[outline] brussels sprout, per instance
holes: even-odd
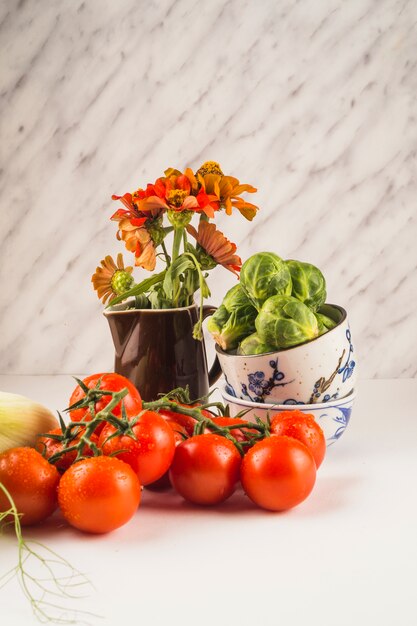
[[[237,347],[240,341],[255,330],[255,319],[257,315],[257,311],[252,305],[240,285],[237,285],[229,290],[225,296],[223,302],[208,322],[207,329],[212,333],[213,337],[223,350],[232,350]]]
[[[329,317],[321,313],[317,312],[315,313],[318,324],[319,330],[319,335],[325,334],[327,332],[333,328],[337,325],[337,323]]]
[[[286,264],[280,257],[273,253],[269,252],[262,252],[253,255],[245,261],[241,269],[240,278],[240,282],[245,292],[253,304],[259,311],[264,303],[270,296],[277,295],[290,295],[292,288],[291,277],[289,269]]]
[[[280,295],[270,297],[264,304],[256,319],[255,327],[261,340],[277,349],[282,349],[292,347],[308,341],[318,336],[319,331],[317,319],[312,311],[303,303],[291,296],[285,296]]]
[[[336,325],[342,321],[343,315],[340,309],[330,304],[326,303],[319,308],[317,312],[324,315],[332,320]]]
[[[223,299],[222,305],[224,305],[228,311],[230,313],[239,308],[245,306],[252,305],[248,297],[242,287],[241,284],[237,284],[229,290],[226,294]]]
[[[304,303],[315,312],[324,304],[326,297],[326,284],[325,279],[321,271],[315,266],[311,264],[294,260],[289,260],[285,262],[290,271],[292,282],[292,290],[291,295]]]
[[[237,355],[249,355],[262,354],[274,351],[274,348],[266,344],[262,341],[257,333],[253,333],[244,339],[239,345],[237,351]]]
[[[213,334],[213,336],[220,335],[222,328],[227,321],[231,314],[227,311],[226,307],[222,304],[217,309],[214,314],[210,317],[207,324],[207,328],[209,332]]]

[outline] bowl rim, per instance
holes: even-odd
[[[216,343],[215,348],[216,352],[222,357],[232,357],[238,359],[249,359],[263,357],[273,354],[281,354],[287,352],[292,351],[315,342],[328,335],[334,331],[346,321],[347,317],[347,311],[340,305],[329,303],[324,303],[327,305],[336,308],[341,312],[342,316],[339,322],[331,329],[327,332],[301,344],[284,349],[278,350],[274,350],[270,352],[260,354],[248,355],[240,355],[233,353],[229,353],[225,351]]]
[[[293,410],[297,409],[303,412],[308,412],[308,410],[312,410],[340,406],[344,404],[352,402],[356,396],[356,389],[354,388],[344,397],[331,400],[327,402],[308,404],[288,404],[252,402],[233,396],[227,392],[226,385],[222,385],[221,392],[223,398],[227,403],[230,402],[246,408],[256,408],[270,410]]]

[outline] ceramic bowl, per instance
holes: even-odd
[[[256,416],[265,421],[269,413],[270,418],[284,411],[301,410],[306,413],[312,414],[317,423],[321,426],[325,436],[327,445],[330,445],[340,438],[344,432],[350,420],[355,394],[353,389],[346,398],[334,399],[325,403],[305,404],[301,406],[296,404],[289,405],[277,404],[258,403],[240,399],[230,394],[227,385],[223,387],[221,392],[225,403],[229,405],[230,409],[230,415],[235,416],[242,411],[247,411],[243,418],[249,421],[255,421]]]
[[[234,396],[250,402],[290,404],[299,403],[309,404],[330,402],[348,395],[355,385],[356,369],[352,339],[346,312],[342,307],[328,304],[325,312],[338,323],[333,329],[311,341],[292,348],[259,355],[244,356],[224,352],[220,347],[216,346],[217,355],[228,386]]]

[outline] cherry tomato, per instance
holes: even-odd
[[[188,438],[188,435],[186,429],[180,424],[172,419],[165,419],[166,423],[170,426],[173,431],[174,435],[175,443],[176,446],[183,442],[184,440]]]
[[[313,455],[305,445],[296,439],[284,436],[270,436],[256,443],[247,453],[243,459],[241,469],[241,482],[246,493],[253,502],[263,508],[274,511],[280,511],[292,508],[302,502],[310,493],[315,483],[316,475],[316,467]]]
[[[112,455],[128,463],[137,474],[141,484],[146,485],[160,478],[169,468],[175,452],[175,437],[172,429],[160,415],[151,411],[143,411],[132,427],[132,431],[135,437],[133,438],[127,434],[115,436],[109,439],[116,431],[115,427],[107,423],[100,435],[99,444],[104,454],[108,456]]]
[[[73,526],[83,531],[93,533],[106,533],[118,528],[128,522],[136,511],[140,503],[141,493],[139,480],[129,465],[113,457],[99,456],[79,461],[73,465],[63,474],[58,487],[58,499],[59,505],[66,520]]]
[[[52,465],[38,452],[33,448],[25,447],[11,448],[0,455],[0,483],[4,485],[10,494],[16,506],[18,513],[22,514],[20,521],[23,526],[34,524],[43,520],[53,513],[57,506],[57,488],[60,476],[56,468]],[[0,487],[0,511],[7,511],[10,507],[10,502]]]
[[[243,419],[235,417],[230,417],[222,416],[220,417],[213,417],[211,418],[213,422],[220,426],[228,426],[245,424],[248,422]],[[230,429],[229,432],[238,442],[244,442],[248,441],[247,432],[255,434],[257,433],[256,429],[252,429],[246,428],[242,430],[238,428],[234,429]]]
[[[160,409],[159,414],[165,419],[169,419],[174,421],[182,426],[186,429],[188,435],[192,436],[194,432],[194,428],[197,422],[197,420],[191,416],[182,413],[178,413],[174,411],[167,409]],[[183,403],[176,403],[180,406],[187,408],[197,408],[201,405],[197,404],[188,405]],[[202,410],[202,415],[211,419],[213,416],[210,412],[206,410]]]
[[[219,503],[227,499],[233,492],[239,477],[239,470],[241,462],[240,454],[232,442],[222,436],[213,434],[203,434],[189,438],[176,448],[174,459],[169,472],[171,483],[179,494],[185,499],[196,504],[211,505]]]
[[[300,441],[309,448],[314,457],[317,469],[318,469],[324,458],[326,451],[326,441],[322,429],[315,420],[313,415],[304,413],[298,410],[293,410],[289,411],[285,411],[277,415],[272,421],[270,430],[272,434],[292,437]]]
[[[77,427],[80,428],[74,439],[61,441],[48,437],[49,434],[62,436],[62,432],[61,428],[54,429],[50,431],[45,435],[38,438],[34,447],[48,460],[55,454],[62,451],[64,448],[71,447],[78,444],[85,428]],[[60,472],[65,472],[75,460],[77,456],[77,451],[73,451],[69,452],[66,452],[53,463]],[[86,457],[94,455],[91,449],[87,444],[85,444],[82,451],[82,455]],[[93,443],[98,443],[98,439],[97,435],[93,433],[90,438]]]
[[[142,401],[139,393],[135,386],[126,378],[118,374],[112,373],[99,373],[86,377],[83,381],[86,386],[90,389],[95,387],[99,379],[101,378],[100,389],[116,392],[126,388],[128,389],[128,394],[122,399],[125,407],[127,416],[132,417],[138,414],[142,408]],[[91,421],[91,414],[88,408],[86,407],[70,411],[70,417],[72,421]],[[72,394],[69,402],[70,406],[74,404],[86,396],[81,387],[77,385]],[[94,404],[96,413],[105,408],[112,398],[110,395],[106,395]],[[118,417],[121,413],[121,403],[113,409],[113,413]],[[102,429],[104,424],[99,424],[96,430],[97,435]]]
[[[148,490],[155,491],[164,491],[170,489],[172,486],[169,477],[169,471],[166,471],[162,477],[146,486]],[[166,419],[166,423],[172,428],[174,435],[175,442],[175,446],[180,445],[188,436],[186,431],[184,427],[170,419]]]

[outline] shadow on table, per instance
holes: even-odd
[[[318,476],[316,484],[310,496],[298,506],[288,511],[278,512],[267,511],[258,507],[246,496],[241,487],[225,502],[214,506],[200,506],[187,502],[173,490],[157,492],[143,489],[141,504],[134,518],[128,524],[113,532],[121,533],[119,537],[123,541],[124,529],[130,529],[125,537],[131,536],[132,532],[137,535],[133,525],[150,518],[152,523],[139,524],[142,540],[151,539],[163,532],[162,527],[155,523],[157,519],[166,524],[167,519],[181,517],[190,512],[190,518],[214,518],[235,516],[240,519],[255,518],[281,518],[290,516],[296,519],[319,519],[348,508],[352,493],[362,478],[358,476]],[[52,516],[39,525],[23,528],[24,535],[27,540],[46,542],[50,539],[76,539],[80,542],[102,541],[109,535],[84,533],[68,525],[58,509]],[[13,534],[13,529],[8,529],[7,534]]]

